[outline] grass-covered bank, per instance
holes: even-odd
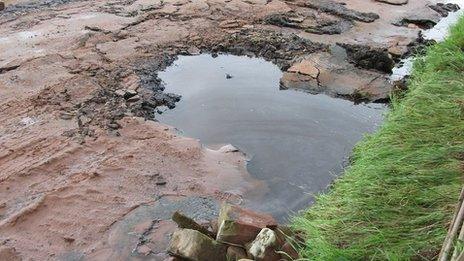
[[[328,193],[318,197],[317,203],[306,212],[295,218],[294,227],[306,233],[306,243],[301,252],[304,257],[311,260],[428,260],[436,258],[443,242],[458,199],[464,173],[464,17],[454,26],[448,39],[429,48],[425,56],[416,61],[408,90],[401,99],[393,98],[392,107],[382,128],[359,144],[354,151],[351,166],[340,179],[336,181]]]

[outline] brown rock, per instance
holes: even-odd
[[[0,2],[0,11],[4,10],[5,8],[5,3],[4,2]]]
[[[174,232],[169,246],[168,251],[172,255],[194,261],[219,261],[226,260],[226,249],[225,245],[220,244],[211,238],[195,230],[189,229],[181,229]]]
[[[290,67],[287,71],[289,72],[303,74],[303,75],[307,75],[313,78],[317,78],[319,74],[319,70],[315,65],[314,63],[308,60],[303,60],[302,62],[296,63]]]
[[[235,246],[229,246],[227,249],[226,257],[228,261],[236,261],[240,260],[248,258],[247,257],[247,255],[245,249]]]
[[[284,72],[280,80],[280,88],[283,89],[308,89],[308,86],[312,86],[309,89],[317,90],[319,87],[318,81],[314,78],[310,76],[302,74],[291,72]]]
[[[393,46],[388,49],[388,52],[393,55],[396,56],[400,57],[407,53],[408,51],[408,50],[407,46],[402,46],[396,45],[398,46]]]
[[[220,242],[228,243],[229,244],[242,246],[249,242],[251,242],[262,229],[267,227],[274,228],[278,225],[272,216],[258,213],[232,205],[224,203],[221,208],[218,221],[219,229],[216,239]]]

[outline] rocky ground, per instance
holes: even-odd
[[[217,214],[216,204],[219,199],[239,204],[243,195],[266,185],[251,178],[246,171],[244,154],[226,149],[215,151],[204,148],[195,140],[179,136],[169,127],[154,121],[157,106],[173,107],[179,99],[178,95],[165,93],[156,72],[169,65],[178,54],[223,53],[260,56],[279,65],[285,72],[281,80],[281,88],[294,88],[356,100],[385,101],[393,87],[387,79],[394,63],[411,52],[417,44],[420,28],[430,27],[454,8],[420,0],[346,0],[342,2],[313,0],[121,0],[100,1],[60,0],[29,1],[25,0],[7,0],[0,14],[0,193],[0,259],[46,260],[51,259],[76,260],[84,257],[106,260],[147,259],[164,260],[166,256],[167,238],[175,227],[170,219],[175,210],[185,208],[192,218],[208,220]]]

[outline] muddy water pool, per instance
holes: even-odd
[[[291,213],[306,207],[312,203],[315,194],[322,192],[342,171],[343,167],[355,144],[367,133],[374,131],[381,122],[386,106],[380,104],[354,105],[352,102],[323,95],[314,95],[299,91],[279,89],[279,81],[282,73],[277,66],[262,59],[228,55],[221,55],[215,58],[207,54],[195,56],[179,56],[174,64],[158,74],[165,84],[166,91],[182,95],[181,100],[173,110],[166,109],[157,119],[162,122],[175,127],[187,136],[197,138],[206,146],[217,148],[219,144],[231,144],[243,151],[249,159],[247,169],[254,178],[265,181],[268,185],[266,192],[244,195],[245,206],[270,213],[282,221]]]

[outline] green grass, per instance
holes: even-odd
[[[367,137],[357,145],[353,153],[351,165],[342,177],[335,182],[328,193],[319,196],[315,205],[294,219],[293,227],[305,233],[305,243],[301,250],[302,257],[309,260],[431,260],[437,257],[445,236],[462,186],[464,151],[464,17],[452,29],[448,39],[429,48],[424,56],[417,59],[409,85],[409,90],[400,97],[392,97],[392,107],[386,118],[385,122],[378,132]]]

